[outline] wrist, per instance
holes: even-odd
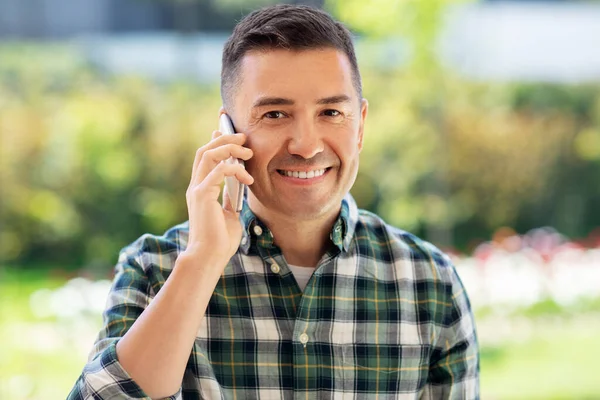
[[[176,261],[176,266],[179,264],[185,264],[187,269],[203,269],[208,268],[212,270],[219,270],[219,274],[221,273],[229,261],[230,257],[223,256],[215,253],[214,250],[208,249],[204,246],[196,245],[187,247],[184,251],[179,254]]]

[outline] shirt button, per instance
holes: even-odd
[[[309,340],[309,338],[307,334],[306,333],[302,333],[299,338],[299,339],[302,344],[306,344]]]
[[[274,263],[273,263],[270,268],[273,273],[278,274],[280,272],[280,268],[278,264]]]
[[[243,236],[241,240],[241,244],[243,245],[247,245],[246,244],[248,240],[249,239],[245,236]]]
[[[259,225],[255,225],[253,228],[254,233],[258,236],[262,235],[263,232],[261,227]]]

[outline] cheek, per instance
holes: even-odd
[[[263,138],[259,136],[254,136],[250,133],[246,142],[243,146],[250,148],[253,152],[253,157],[246,161],[246,168],[250,173],[254,172],[256,173],[261,171],[265,169],[270,157],[269,154],[270,149],[268,141]]]
[[[337,142],[332,144],[332,148],[341,160],[346,163],[352,163],[355,159],[357,160],[360,152],[358,139],[349,136],[346,140]]]

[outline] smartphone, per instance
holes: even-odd
[[[235,176],[225,177],[225,189],[227,191],[232,207],[236,212],[240,212],[242,210],[243,200],[245,192],[245,185],[239,182]],[[235,134],[234,126],[230,118],[227,114],[221,114],[219,121],[219,131],[224,135],[231,135]],[[244,165],[244,161],[233,157],[231,157],[224,161],[230,164],[239,164]]]

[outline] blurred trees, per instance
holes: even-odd
[[[219,105],[218,86],[207,88],[186,82],[163,85],[132,77],[109,77],[85,67],[68,49],[16,47],[3,50],[0,59],[0,176],[2,187],[2,224],[0,256],[3,262],[28,261],[73,264],[89,263],[99,259],[104,265],[115,260],[118,249],[146,231],[159,232],[174,222],[186,219],[185,190],[196,148],[206,142],[215,126]]]
[[[395,37],[398,52],[405,55],[407,62],[403,67],[378,66],[361,59],[365,93],[371,104],[360,175],[354,191],[361,205],[376,210],[392,223],[422,235],[440,245],[457,245],[464,249],[472,240],[488,238],[495,228],[507,225],[522,230],[550,224],[570,236],[585,236],[600,223],[600,126],[598,85],[570,86],[535,84],[509,84],[469,82],[443,66],[438,58],[439,36],[446,9],[465,1],[459,0],[406,1],[376,0],[367,3],[359,0],[330,0],[325,3],[363,39],[362,45],[366,47],[374,39],[386,38],[393,43]]]
[[[389,222],[441,244],[452,244],[464,250],[474,238],[488,239],[497,227],[510,225],[520,232],[547,224],[572,237],[585,237],[600,221],[600,92],[595,85],[570,86],[468,82],[440,66],[433,50],[441,11],[447,2],[397,2],[382,0],[367,3],[358,1],[330,2],[329,7],[364,36],[360,44],[365,97],[371,102],[359,177],[352,191],[360,205],[383,215]],[[0,49],[0,263],[44,263],[67,266],[103,265],[109,271],[119,249],[145,232],[161,233],[170,226],[187,218],[185,195],[195,149],[207,141],[217,125],[217,113],[220,103],[218,84],[204,86],[188,81],[158,83],[131,76],[111,76],[88,65],[66,46],[4,45]],[[377,66],[368,56],[376,39],[402,34],[412,61],[400,68],[393,63]],[[369,16],[371,6],[389,10],[389,21]]]
[[[450,160],[447,150],[449,138],[443,122],[446,97],[449,93],[447,86],[451,83],[438,58],[437,44],[445,9],[450,5],[457,4],[458,0],[407,1],[377,0],[367,3],[360,0],[330,0],[326,3],[339,17],[355,31],[372,41],[383,38],[390,38],[393,45],[404,48],[405,65],[401,69],[396,65],[389,65],[387,73],[379,76],[377,87],[387,86],[386,96],[378,96],[373,108],[386,107],[392,115],[396,112],[407,115],[408,125],[395,127],[387,126],[377,130],[377,134],[382,135],[387,132],[383,144],[387,150],[398,149],[399,153],[392,150],[391,159],[375,167],[372,173],[376,174],[387,169],[386,165],[394,165],[400,160],[404,160],[402,165],[385,172],[391,185],[386,183],[380,205],[376,206],[392,223],[412,229],[418,226],[425,228],[423,234],[438,245],[449,246],[454,242],[452,228],[455,219],[451,205],[448,201],[450,193],[448,171]],[[376,68],[362,68],[363,73],[372,74]],[[397,184],[400,173],[404,182]],[[378,158],[375,153],[370,157]],[[372,148],[377,151],[385,149]]]

